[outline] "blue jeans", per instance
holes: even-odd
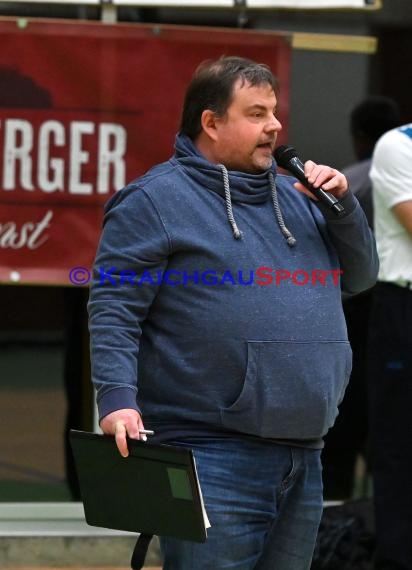
[[[171,443],[193,449],[200,483],[207,513],[211,524],[206,543],[198,543],[165,537],[160,539],[164,562],[164,570],[301,570],[309,570],[322,511],[322,471],[320,459],[320,451],[251,440],[204,438],[181,441]]]

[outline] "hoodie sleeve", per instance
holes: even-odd
[[[340,201],[345,209],[345,216],[339,217],[322,204],[312,202],[312,208],[322,212],[326,225],[329,238],[338,254],[341,270],[343,271],[341,281],[342,291],[349,294],[359,293],[370,288],[376,283],[379,266],[378,256],[374,236],[369,226],[365,215],[358,201],[349,190]]]
[[[103,229],[95,260],[88,307],[91,350],[91,364],[92,380],[97,392],[97,401],[100,419],[116,409],[131,408],[140,411],[137,404],[138,355],[142,324],[146,317],[160,287],[157,276],[164,272],[170,252],[170,241],[161,218],[148,195],[136,186],[130,186],[121,191],[109,202],[105,213]]]

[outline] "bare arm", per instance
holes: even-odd
[[[395,205],[392,210],[400,223],[406,230],[409,234],[412,239],[412,200],[406,201]]]

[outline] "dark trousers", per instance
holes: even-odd
[[[368,353],[368,385],[371,453],[372,465],[377,546],[377,555],[376,568],[380,570],[412,570],[412,290],[379,282],[375,288],[371,314]]]
[[[325,437],[325,447],[322,454],[324,489],[324,495],[327,500],[346,499],[352,498],[354,487],[355,464],[359,454],[368,460],[367,445],[368,426],[367,415],[367,386],[366,357],[370,307],[371,307],[373,289],[343,301],[343,306],[348,332],[348,336],[353,352],[353,364],[350,380],[343,400],[339,407],[339,414],[334,425]]]

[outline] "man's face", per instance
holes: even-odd
[[[236,170],[251,173],[258,173],[270,168],[273,160],[272,155],[275,147],[277,136],[282,127],[275,114],[277,99],[272,87],[268,84],[253,86],[246,82],[242,85],[240,81],[234,87],[232,101],[224,117],[216,119],[215,161],[222,163],[230,170]]]

